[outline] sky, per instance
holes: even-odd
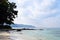
[[[17,6],[17,9],[15,10],[18,10],[18,16],[15,20],[14,23],[19,24],[24,24],[31,25],[35,26],[39,28],[40,27],[48,27],[46,28],[54,27],[52,28],[56,27],[60,27],[60,0],[8,0],[11,2],[15,2]]]

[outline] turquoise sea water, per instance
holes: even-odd
[[[60,29],[54,28],[56,29],[50,29],[38,30],[24,30],[20,32],[21,31],[16,32],[18,31],[10,31],[10,38],[13,40],[60,40]]]

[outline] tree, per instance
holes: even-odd
[[[15,24],[13,22],[15,17],[16,19],[17,16],[17,12],[19,11],[14,10],[16,7],[15,3],[12,2],[11,4],[8,0],[0,0],[0,25],[4,25],[4,23],[10,25],[11,24]]]

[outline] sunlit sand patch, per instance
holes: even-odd
[[[10,40],[10,38],[8,37],[11,35],[7,32],[0,32],[0,40]]]
[[[11,35],[7,32],[3,32],[1,33],[0,34],[0,35],[7,36]]]

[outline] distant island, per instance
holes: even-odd
[[[21,24],[13,24],[9,26],[8,25],[2,26],[0,26],[0,30],[6,30],[4,31],[15,30],[19,31],[26,30],[44,30],[42,29],[36,29],[36,27],[31,25],[27,25]]]
[[[13,29],[23,29],[21,28],[30,29],[35,29],[36,27],[31,25],[27,25],[21,24],[14,24],[10,25],[12,28]]]
[[[35,30],[35,26],[30,25],[18,24],[12,24],[11,26],[13,31],[14,30],[18,30],[16,31],[27,30]]]

